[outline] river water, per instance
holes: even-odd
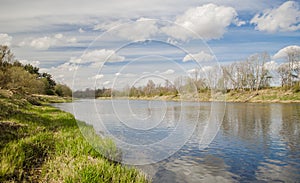
[[[132,100],[79,100],[72,103],[53,104],[58,108],[74,114],[76,118],[94,126],[95,130],[101,135],[109,136],[114,139],[118,147],[124,151],[123,158],[123,163],[132,164],[141,169],[152,178],[153,182],[284,182],[300,182],[300,104],[235,103],[217,104],[225,111],[216,113],[212,103],[206,102],[175,102]],[[208,133],[207,125],[212,123],[211,119],[222,114],[222,118],[217,117],[220,123],[216,123],[218,128],[214,128]],[[207,146],[203,146],[201,139],[209,133],[213,138]]]

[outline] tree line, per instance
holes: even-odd
[[[0,45],[0,89],[4,89],[9,90],[16,93],[23,94],[44,94],[49,95],[68,96],[72,96],[72,91],[67,85],[61,84],[57,84],[50,73],[40,73],[39,68],[34,66],[30,64],[23,64],[16,60],[13,54],[8,46],[4,46]]]
[[[300,54],[299,50],[292,49],[287,52],[285,60],[276,68],[271,72],[267,66],[266,68],[266,63],[270,63],[271,59],[270,55],[266,52],[252,55],[245,60],[224,65],[211,67],[205,70],[201,69],[193,69],[188,76],[180,76],[172,82],[166,80],[164,84],[156,84],[151,80],[144,86],[127,86],[122,90],[113,90],[109,88],[95,89],[87,89],[84,91],[76,91],[74,96],[81,97],[105,97],[118,96],[141,97],[145,96],[150,97],[157,96],[182,94],[196,91],[199,93],[214,90],[223,90],[219,92],[227,92],[232,90],[245,91],[257,91],[263,89],[272,87],[272,81],[276,80],[280,82],[283,89],[291,89],[296,92],[300,92]]]

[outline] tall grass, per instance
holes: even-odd
[[[8,110],[4,111],[0,111],[0,170],[0,182],[149,182],[143,173],[134,168],[124,166],[115,162],[122,156],[113,142],[109,139],[102,138],[97,135],[92,127],[82,122],[78,122],[82,128],[79,129],[76,121],[72,115],[46,105],[38,106],[32,105],[25,101],[21,102],[12,98],[6,98],[0,95],[0,105],[2,109],[8,106]],[[85,134],[89,134],[88,141],[82,135],[80,129],[84,131]]]

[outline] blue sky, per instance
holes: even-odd
[[[40,67],[42,71],[51,73],[58,82],[65,83],[76,89],[94,88],[94,84],[109,87],[116,85],[120,87],[129,84],[150,73],[162,78],[172,81],[180,75],[189,75],[191,70],[196,67],[206,68],[218,64],[224,64],[244,60],[250,55],[266,51],[272,56],[284,48],[293,45],[299,45],[300,27],[300,3],[296,1],[273,0],[269,1],[255,0],[192,0],[186,1],[178,0],[154,1],[139,0],[117,1],[119,0],[103,1],[94,0],[85,2],[77,0],[65,2],[56,0],[50,1],[40,1],[30,0],[26,1],[2,0],[0,10],[2,14],[0,18],[0,44],[9,45],[19,60],[24,63],[31,63]],[[189,55],[194,59],[188,59]]]

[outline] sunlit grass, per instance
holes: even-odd
[[[0,132],[1,136],[0,143],[0,182],[148,182],[145,175],[141,172],[134,168],[127,167],[115,161],[121,159],[121,153],[111,139],[102,138],[98,136],[92,127],[82,122],[78,122],[81,128],[78,127],[77,122],[71,114],[63,112],[55,108],[48,106],[34,106],[25,101],[21,106],[20,101],[6,98],[0,96],[2,109],[8,106],[8,110],[4,111],[0,111]],[[87,135],[85,138],[82,133]]]

